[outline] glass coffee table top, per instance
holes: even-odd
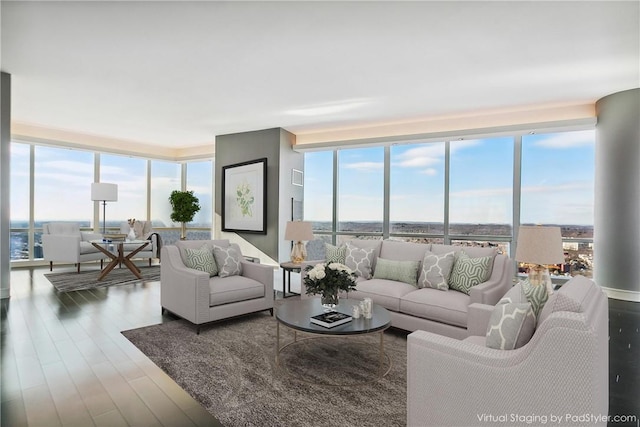
[[[315,315],[322,314],[324,311],[319,298],[313,298],[309,299],[286,301],[276,308],[276,317],[279,322],[293,329],[316,334],[341,335],[367,334],[387,329],[390,325],[390,314],[384,307],[374,304],[372,311],[372,318],[366,319],[362,316],[347,323],[330,328],[325,327],[311,323],[310,318]],[[359,304],[360,300],[341,299],[334,310],[346,314],[351,315],[353,306]]]

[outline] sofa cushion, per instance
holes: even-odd
[[[545,285],[535,285],[531,284],[528,277],[520,282],[522,290],[526,297],[526,299],[531,305],[536,318],[538,318],[544,306],[548,299],[547,289]]]
[[[398,281],[416,286],[418,270],[420,264],[419,261],[404,261],[390,260],[378,257],[374,274],[374,279],[386,279]]]
[[[199,249],[185,248],[186,261],[185,265],[190,268],[208,273],[210,277],[215,276],[218,272],[218,268],[213,255],[211,247],[207,244],[205,244]]]
[[[401,282],[384,279],[372,279],[368,280],[357,281],[356,286],[356,290],[349,292],[348,297],[354,299],[362,299],[366,297],[371,298],[374,303],[396,312],[400,311],[400,298],[406,294],[416,290],[414,286]]]
[[[318,261],[326,259],[326,245],[323,239],[314,239],[306,243],[306,249],[307,255],[306,259],[310,261]]]
[[[350,242],[346,242],[346,248],[345,265],[358,275],[366,279],[369,279],[373,270],[373,262],[376,256],[376,248],[362,248]]]
[[[257,298],[261,298],[265,296],[264,288],[263,284],[253,279],[236,275],[234,276],[224,277],[216,276],[212,277],[209,282],[210,292],[210,306],[216,306],[236,302]]]
[[[80,228],[78,223],[67,223],[57,222],[55,223],[49,223],[45,225],[45,232],[48,232],[48,234],[57,234],[72,235],[76,235],[81,236]]]
[[[343,264],[345,263],[346,249],[346,245],[337,246],[326,243],[325,245],[326,261],[327,263],[335,262]]]
[[[463,340],[463,341],[478,345],[484,347],[486,347],[486,336],[480,336],[474,335],[476,336],[470,336],[464,339]]]
[[[464,293],[469,294],[471,288],[488,280],[491,275],[491,267],[494,256],[487,256],[475,258],[471,258],[465,251],[461,251],[457,254],[449,280],[449,286],[454,289]]]
[[[452,251],[442,255],[438,255],[428,251],[424,254],[420,276],[417,283],[418,288],[423,288],[427,287],[446,291],[448,288],[448,282],[455,259],[455,252]]]
[[[489,256],[495,257],[497,254],[497,250],[494,248],[489,248],[473,246],[444,245],[439,244],[431,244],[431,252],[438,254],[443,254],[452,251],[458,252],[463,251],[472,258],[475,258]]]
[[[241,255],[237,249],[233,246],[223,247],[217,245],[213,245],[213,253],[218,269],[218,273],[221,278],[238,275],[242,274]]]
[[[486,347],[504,350],[511,350],[519,348],[529,342],[535,330],[535,317],[532,307],[530,303],[505,303],[496,305],[493,311],[487,328],[486,341]]]
[[[385,240],[381,243],[379,257],[380,258],[392,260],[418,261],[422,261],[426,252],[431,248],[429,244],[389,240]]]
[[[99,249],[98,249],[89,242],[85,241],[81,241],[79,242],[80,248],[80,254],[86,254],[95,253],[99,252]],[[105,258],[107,257],[105,254]]]
[[[470,302],[470,297],[463,293],[453,290],[449,290],[445,292],[431,288],[423,288],[403,295],[400,299],[400,311],[406,314],[428,319],[452,325],[466,328],[467,324],[467,313]]]

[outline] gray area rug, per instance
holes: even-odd
[[[66,292],[99,288],[130,283],[140,281],[129,269],[124,266],[121,268],[116,268],[109,273],[101,282],[97,280],[101,270],[88,270],[77,273],[77,271],[67,272],[49,273],[44,275],[59,292]],[[142,281],[155,281],[160,280],[160,266],[146,266],[144,267],[139,267],[143,277]]]
[[[375,379],[377,375],[379,336],[375,335],[341,338],[321,338],[301,341],[283,350],[279,367],[275,364],[276,320],[267,313],[260,313],[217,323],[202,329],[200,335],[196,334],[194,326],[188,322],[181,320],[123,332],[125,336],[225,426],[406,426],[406,334],[392,330],[385,332],[385,351],[393,363],[387,376],[368,385],[346,386],[317,385],[309,382],[321,381],[334,384]],[[293,332],[281,326],[281,345],[293,339]],[[298,338],[309,335],[298,333]]]

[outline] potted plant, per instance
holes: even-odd
[[[357,276],[353,271],[341,263],[332,262],[330,263],[320,263],[313,266],[310,265],[305,268],[307,274],[304,279],[304,283],[306,286],[306,294],[320,294],[323,307],[327,310],[331,310],[338,305],[338,292],[341,291],[347,292],[356,289],[355,281]]]
[[[183,191],[173,190],[169,198],[173,210],[170,217],[172,221],[181,223],[181,233],[180,240],[186,240],[186,223],[191,222],[196,214],[200,209],[199,200],[193,193],[193,191]]]

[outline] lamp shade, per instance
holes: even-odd
[[[532,264],[544,265],[549,264],[559,264],[564,262],[564,255],[562,243],[562,239],[560,227],[544,226],[520,226],[515,257],[517,261]]]
[[[300,241],[306,241],[313,240],[312,223],[305,221],[288,221],[286,225],[285,234],[285,240]]]
[[[117,184],[105,183],[91,183],[91,201],[117,201],[118,197],[117,196]]]

